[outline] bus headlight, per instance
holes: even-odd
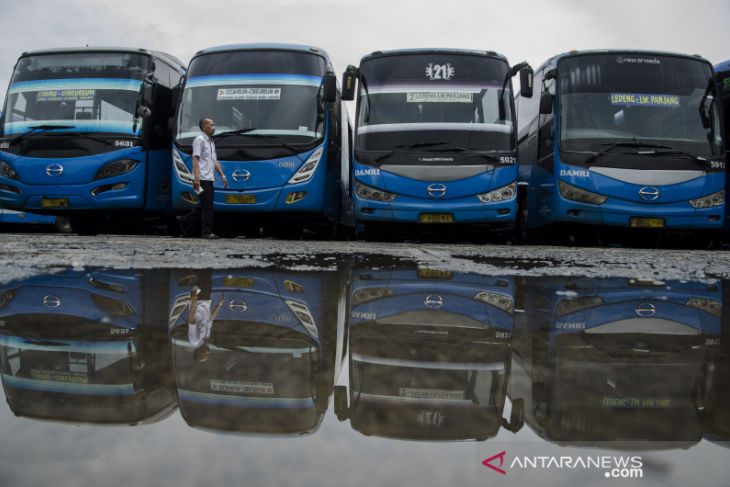
[[[473,299],[480,301],[489,305],[494,306],[508,313],[512,314],[514,309],[513,300],[511,297],[501,294],[482,291],[475,295]]]
[[[15,296],[15,290],[9,290],[11,291],[6,291],[0,292],[0,308],[4,307],[5,306],[12,301]]]
[[[718,301],[705,298],[693,297],[687,301],[686,305],[692,307],[696,308],[711,314],[716,317],[720,318],[722,313],[722,304]]]
[[[386,288],[374,287],[376,288],[362,288],[355,291],[352,300],[352,306],[357,306],[372,301],[389,297],[394,295],[393,290]]]
[[[114,161],[103,166],[98,170],[93,180],[98,180],[116,176],[132,171],[137,165],[138,161],[131,159],[123,159]]]
[[[307,331],[313,338],[318,339],[318,329],[314,319],[309,309],[305,304],[290,300],[285,300],[285,303],[294,314]]]
[[[390,202],[394,200],[396,196],[395,194],[375,189],[355,181],[355,190],[358,196],[364,199],[372,200],[377,201]]]
[[[321,159],[323,152],[323,148],[321,147],[311,155],[300,169],[292,176],[288,182],[290,184],[301,183],[309,181],[313,176]]]
[[[172,151],[173,165],[175,169],[177,175],[179,179],[186,183],[193,184],[194,180],[194,177],[183,161],[177,150],[173,149]]]
[[[696,199],[690,200],[690,204],[697,209],[711,208],[723,205],[724,201],[724,190],[723,190],[707,196]]]
[[[100,295],[92,294],[92,300],[96,305],[99,308],[117,317],[126,317],[134,315],[135,311],[133,307],[125,302]]]
[[[599,205],[607,200],[607,196],[595,193],[581,189],[559,180],[559,189],[561,196],[567,199],[583,203]]]
[[[481,194],[476,195],[479,200],[484,203],[489,203],[502,201],[506,201],[511,199],[515,197],[516,191],[516,181],[510,184],[487,193]]]
[[[17,179],[17,174],[15,170],[8,164],[2,161],[0,161],[0,173],[1,175],[10,179]]]

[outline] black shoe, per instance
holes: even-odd
[[[176,216],[176,218],[179,230],[180,231],[179,236],[181,238],[192,238],[193,235],[187,230],[187,226],[185,224],[185,217],[183,216]]]
[[[211,233],[209,234],[205,234],[201,236],[201,238],[206,239],[219,239],[220,237],[215,234]]]

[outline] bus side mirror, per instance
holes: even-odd
[[[554,101],[554,96],[549,93],[542,93],[540,100],[540,115],[548,115],[552,113]]]
[[[152,114],[152,112],[150,108],[140,103],[137,107],[136,112],[136,116],[140,118],[149,118]]]
[[[148,106],[152,105],[154,96],[154,84],[150,80],[146,79],[145,80],[142,85],[141,92],[141,97],[143,104]]]
[[[146,118],[150,117],[152,113],[149,107],[152,105],[154,96],[154,83],[148,76],[142,83],[137,107],[135,112],[137,117],[142,118]]]
[[[342,99],[349,101],[354,100],[355,92],[355,88],[357,76],[357,68],[351,65],[349,65],[343,74],[342,81]]]
[[[348,419],[349,414],[347,391],[347,386],[335,386],[334,391],[334,404],[335,414],[339,421],[344,421]]]
[[[508,423],[504,418],[502,419],[503,423],[502,424],[504,428],[513,433],[516,433],[521,430],[524,425],[524,399],[512,399],[512,405],[510,419]]]
[[[336,76],[332,73],[328,73],[324,75],[323,82],[323,90],[322,101],[326,103],[331,103],[336,101],[337,97],[337,81]]]
[[[174,115],[177,106],[181,98],[182,86],[179,84],[172,88],[171,93],[170,111],[170,115]]]
[[[532,98],[533,94],[533,84],[534,72],[532,68],[528,66],[520,70],[520,96],[527,98]]]
[[[712,95],[708,95],[701,102],[699,107],[699,111],[702,123],[703,128],[708,129],[711,127],[712,120],[711,117],[711,108],[715,99]]]

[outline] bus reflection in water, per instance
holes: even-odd
[[[171,279],[170,334],[173,347],[173,363],[181,414],[189,425],[206,429],[271,434],[304,434],[316,432],[323,419],[339,368],[337,357],[343,352],[337,344],[338,328],[338,291],[341,287],[339,272],[274,272],[257,270],[227,271],[174,271]],[[212,324],[211,334],[205,345],[208,354],[200,354],[190,340],[188,334],[190,291],[195,286],[208,289],[214,306],[222,299],[223,303]]]
[[[510,339],[513,327],[513,286],[511,278],[498,278],[425,269],[374,271],[355,269],[353,273],[349,320],[349,392],[343,385],[335,389],[336,414],[340,420],[349,419],[352,427],[363,434],[414,440],[484,440],[495,435],[501,426],[515,432],[521,427],[521,400],[513,403],[513,418],[509,423],[502,418],[510,372]]]
[[[154,307],[154,300],[145,299],[146,289],[165,292],[153,286],[155,273],[131,271],[85,272],[70,271],[50,276],[40,276],[7,285],[0,292],[0,358],[2,362],[2,383],[9,407],[17,416],[73,422],[123,424],[152,423],[166,418],[175,411],[170,364],[170,350],[164,326],[164,314]]]
[[[560,443],[569,442],[609,447],[662,449],[690,446],[701,441],[707,390],[716,359],[721,327],[721,284],[680,281],[651,281],[635,279],[527,278],[519,286],[525,312],[519,315],[513,340],[514,360],[510,393],[525,400],[525,420],[545,440]]]

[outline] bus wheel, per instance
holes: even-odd
[[[69,221],[72,231],[79,235],[88,236],[92,236],[97,235],[101,231],[103,224],[102,220],[89,216],[76,216],[72,217],[69,217]]]
[[[59,233],[72,233],[73,230],[70,223],[69,219],[66,217],[57,216],[55,220],[54,225],[56,229]]]

